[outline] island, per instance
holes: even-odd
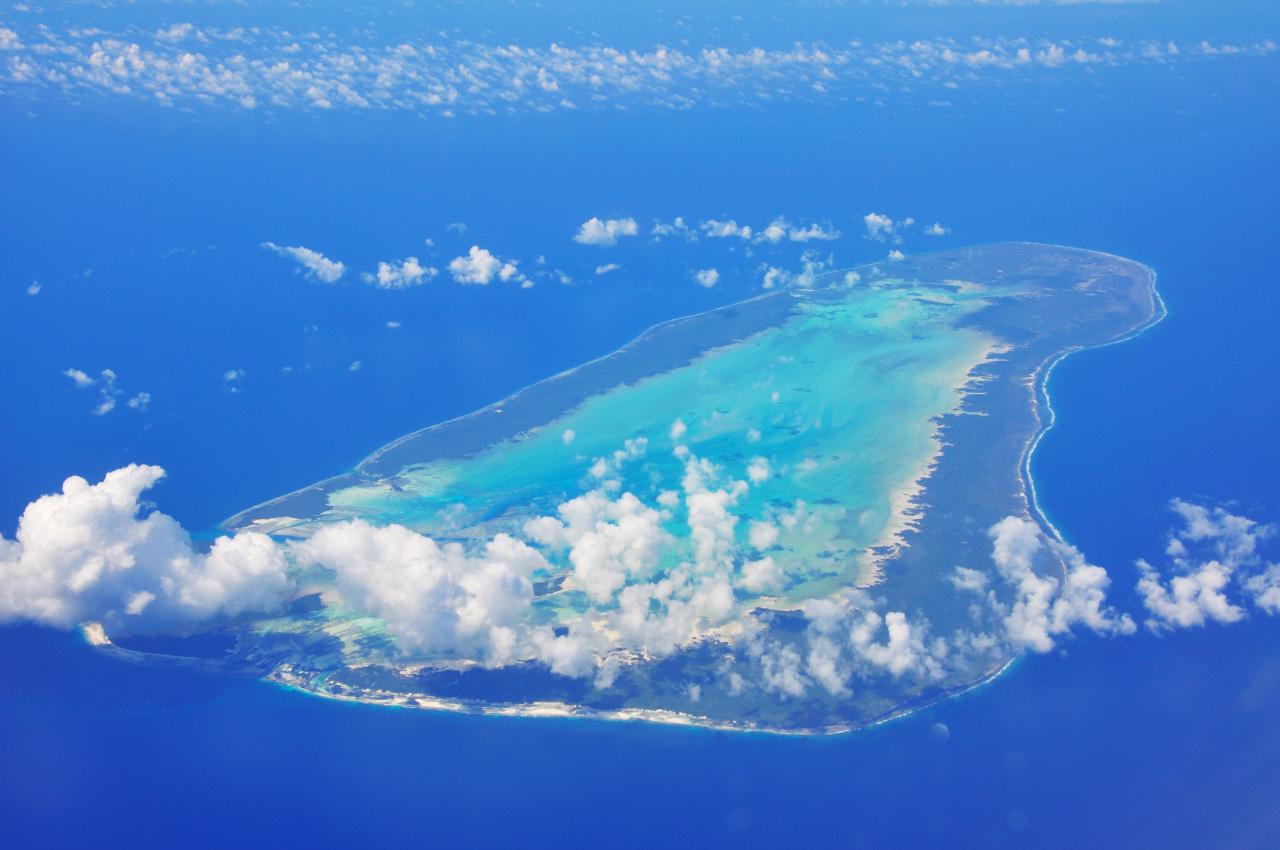
[[[1063,544],[1036,504],[1029,457],[1053,421],[1046,385],[1054,365],[1070,353],[1123,341],[1164,316],[1151,268],[1110,254],[1041,244],[1003,243],[890,260],[798,278],[743,302],[659,324],[607,356],[539,382],[474,413],[409,434],[376,451],[353,470],[246,510],[225,522],[227,531],[262,531],[289,546],[297,595],[279,612],[219,622],[198,634],[121,638],[88,628],[92,644],[135,661],[200,665],[260,677],[321,696],[379,704],[492,714],[630,719],[792,734],[838,733],[885,721],[992,679],[1023,651],[1001,628],[1014,590],[993,561],[991,528],[1010,517],[1033,523],[1046,540]],[[1065,575],[1070,548],[1046,545],[1033,569]]]

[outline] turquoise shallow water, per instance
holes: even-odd
[[[712,463],[725,486],[745,481],[734,503],[737,542],[747,554],[749,522],[791,520],[769,553],[789,576],[786,596],[796,600],[869,578],[867,548],[883,543],[899,522],[900,494],[912,487],[937,450],[934,419],[960,404],[959,388],[992,346],[988,336],[955,324],[985,303],[975,294],[958,295],[952,287],[911,287],[891,280],[797,293],[795,307],[778,326],[709,351],[684,366],[602,391],[573,409],[553,414],[543,423],[471,456],[417,463],[389,481],[334,490],[325,519],[358,516],[376,524],[399,523],[436,537],[489,537],[500,531],[518,532],[527,518],[555,514],[558,505],[593,488],[630,494],[655,507],[678,492],[690,457]],[[678,544],[663,556],[667,567],[691,557],[689,527],[681,511],[667,510],[663,526]],[[682,331],[696,340],[710,316],[686,322]],[[501,404],[474,416],[502,416]]]

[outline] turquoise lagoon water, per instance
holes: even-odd
[[[783,308],[776,326],[712,349],[684,365],[599,392],[570,410],[551,413],[545,421],[473,454],[411,464],[392,477],[333,490],[324,521],[356,516],[377,524],[398,523],[438,538],[487,538],[502,531],[518,533],[523,522],[537,515],[555,515],[558,504],[597,487],[630,494],[655,507],[663,491],[679,491],[690,457],[712,462],[723,485],[752,480],[735,502],[737,542],[746,550],[749,520],[776,522],[784,514],[795,519],[769,553],[789,577],[788,599],[827,594],[839,587],[872,579],[867,549],[886,542],[902,521],[902,493],[914,486],[937,450],[935,418],[958,407],[968,372],[988,355],[994,342],[982,332],[955,324],[987,303],[975,293],[959,294],[954,286],[922,286],[886,279],[871,285],[832,284],[815,291],[768,295]],[[664,528],[677,544],[663,558],[666,567],[691,558],[689,528],[681,511],[665,511]],[[719,318],[713,313],[682,322],[679,333],[696,340]],[[646,339],[612,356],[647,358]],[[503,417],[506,405],[498,403],[471,417]],[[545,387],[536,385],[520,395],[539,394]]]

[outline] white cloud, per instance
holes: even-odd
[[[383,289],[401,289],[425,283],[438,275],[438,269],[428,266],[422,266],[417,257],[409,257],[401,261],[379,262],[375,273],[361,273],[362,280]]]
[[[121,392],[116,385],[117,379],[116,373],[110,369],[104,369],[99,374],[99,378],[95,379],[80,369],[69,368],[62,373],[72,380],[78,389],[84,389],[97,385],[99,390],[98,402],[90,411],[93,415],[101,416],[111,412],[115,408]]]
[[[842,696],[849,694],[848,682],[855,674],[866,680],[886,675],[896,679],[909,674],[926,678],[938,678],[942,671],[942,661],[947,651],[945,642],[927,643],[927,624],[911,622],[903,612],[890,611],[883,615],[871,608],[864,596],[856,595],[846,603],[828,599],[811,600],[803,606],[808,628],[806,634],[806,672],[831,694]]]
[[[582,223],[574,237],[575,242],[585,245],[604,246],[611,246],[616,244],[620,237],[632,237],[638,235],[638,225],[633,218],[603,220],[597,217],[593,217]]]
[[[33,280],[33,282],[27,287],[26,292],[28,296],[34,296],[39,294],[43,288],[40,282]]]
[[[1270,563],[1260,572],[1246,578],[1243,583],[1245,589],[1251,597],[1255,605],[1267,613],[1273,615],[1280,614],[1280,564]]]
[[[691,455],[685,462],[685,471],[682,480],[695,568],[701,573],[707,574],[726,569],[732,564],[735,548],[735,528],[739,518],[730,510],[747,491],[748,485],[741,480],[728,481],[725,486],[712,489],[720,472],[707,459],[700,459]]]
[[[572,429],[565,429],[561,435],[562,443],[567,446],[572,444],[576,438],[576,432]]]
[[[748,591],[754,593],[762,593],[781,590],[785,582],[784,574],[771,557],[767,556],[758,560],[748,561],[743,564],[739,584]]]
[[[0,620],[25,620],[65,628],[87,621],[102,621],[110,633],[167,628],[250,611],[272,611],[279,607],[292,589],[282,552],[267,536],[251,532],[217,539],[206,555],[195,550],[187,533],[170,517],[157,511],[143,516],[140,495],[165,475],[160,467],[131,465],[109,473],[96,485],[76,476],[65,480],[61,493],[44,496],[28,505],[21,517],[15,542],[0,537]]]
[[[362,369],[363,365],[361,360],[355,360],[349,365],[348,370],[350,372],[356,372]]]
[[[1138,562],[1140,576],[1137,588],[1150,615],[1145,624],[1154,631],[1201,626],[1208,622],[1231,623],[1245,618],[1244,609],[1230,600],[1227,592],[1234,579],[1257,607],[1267,613],[1280,613],[1279,566],[1263,562],[1258,545],[1275,534],[1274,528],[1231,513],[1221,507],[1211,508],[1176,499],[1171,502],[1171,509],[1183,523],[1171,533],[1165,553],[1170,559],[1172,576],[1166,580],[1146,559]]]
[[[753,242],[762,243],[777,244],[784,240],[795,242],[822,241],[831,241],[839,238],[840,232],[829,225],[824,226],[816,223],[803,227],[798,227],[790,223],[784,217],[776,217],[770,224],[756,232]],[[752,229],[743,229],[749,234]],[[731,233],[726,235],[740,235]]]
[[[568,560],[572,567],[572,582],[597,603],[608,602],[630,579],[645,578],[658,564],[661,547],[669,538],[663,529],[659,512],[646,506],[630,492],[613,501],[600,489],[575,498],[558,506],[557,517],[540,517],[526,522],[523,531],[530,539],[553,550],[568,549]]]
[[[1055,541],[1046,542],[1035,522],[1010,515],[988,530],[993,543],[992,558],[1000,574],[1015,590],[1012,606],[1000,606],[1006,636],[1016,646],[1046,653],[1055,646],[1055,637],[1066,634],[1077,624],[1082,624],[1101,634],[1128,634],[1135,629],[1132,619],[1105,606],[1105,592],[1111,582],[1104,569],[1087,563],[1078,550]],[[1035,563],[1043,554],[1051,557],[1046,570],[1056,566],[1051,558],[1055,556],[1067,567],[1064,581],[1036,572]]]
[[[829,226],[824,226],[814,223],[805,228],[791,228],[788,233],[788,239],[794,242],[823,241],[833,241],[840,237],[840,232]]]
[[[756,242],[766,242],[772,244],[776,244],[786,238],[789,226],[787,221],[780,217],[775,219],[768,225],[757,233],[755,239]]]
[[[721,220],[711,219],[700,223],[700,228],[708,238],[738,238],[744,240],[751,240],[753,233],[752,227],[745,225],[740,225],[734,220]]]
[[[449,264],[450,272],[457,283],[487,285],[496,277],[503,282],[514,280],[523,282],[528,279],[519,272],[516,261],[503,261],[488,250],[472,244],[467,255],[454,258]]]
[[[677,216],[670,222],[655,222],[650,232],[656,242],[667,236],[677,236],[687,241],[697,241],[697,233],[688,227],[683,217]]]
[[[804,288],[812,287],[817,281],[818,275],[826,270],[833,261],[831,254],[824,258],[820,252],[812,249],[805,251],[801,259],[801,271],[793,273],[778,267],[762,265],[763,274],[762,286],[765,290],[781,286],[794,286]],[[846,273],[845,282],[851,285],[859,280],[860,276],[855,272]]]
[[[958,565],[949,580],[957,589],[981,593],[985,591],[988,585],[988,576],[983,572]]]
[[[772,470],[768,459],[763,457],[753,457],[750,462],[747,471],[748,477],[752,484],[760,484],[768,480],[772,474]]]
[[[1138,560],[1140,578],[1137,587],[1146,607],[1152,615],[1147,621],[1148,627],[1157,630],[1181,627],[1203,626],[1208,619],[1227,624],[1244,619],[1243,609],[1231,603],[1223,592],[1230,580],[1231,570],[1218,561],[1210,561],[1200,565],[1191,572],[1171,578],[1167,587],[1153,567],[1144,560]]]
[[[901,250],[895,249],[891,249],[886,258],[890,262],[900,262],[905,260],[905,255]]]
[[[720,274],[715,267],[696,270],[693,275],[695,282],[704,287],[709,288],[714,287],[720,278]]]
[[[749,527],[748,542],[754,549],[763,550],[770,548],[776,544],[780,533],[778,528],[771,523],[762,521],[752,521]]]
[[[915,224],[914,219],[910,217],[896,221],[889,216],[880,213],[872,212],[864,215],[864,224],[866,232],[866,238],[876,241],[898,244],[902,242],[904,232]]]
[[[397,329],[402,326],[402,322],[397,320],[389,320],[385,322],[385,326],[389,329]]]
[[[77,388],[86,388],[94,384],[95,380],[82,370],[71,368],[64,370],[63,374],[72,380]]]
[[[157,30],[155,34],[156,39],[162,41],[170,41],[174,42],[181,41],[189,37],[194,29],[194,25],[190,23],[179,23],[163,29]]]
[[[396,524],[377,528],[358,519],[323,527],[307,540],[289,544],[300,565],[318,565],[333,571],[338,592],[350,608],[382,619],[399,647],[407,654],[478,653],[492,664],[507,662],[516,646],[516,630],[521,626],[532,599],[531,573],[547,564],[537,551],[506,534],[499,534],[472,556],[459,543],[442,544]]]
[[[802,660],[799,652],[795,647],[777,643],[773,643],[763,648],[758,657],[762,675],[762,685],[767,692],[774,692],[787,697],[799,698],[805,695],[809,681],[800,668]]]
[[[266,103],[279,110],[394,110],[455,118],[504,110],[549,111],[574,108],[580,103],[603,109],[641,105],[670,109],[700,108],[712,104],[778,102],[783,98],[833,104],[887,90],[910,93],[1036,73],[1068,73],[1070,68],[1106,70],[1131,65],[1198,61],[1211,56],[1266,56],[1278,49],[1273,39],[1263,37],[1233,44],[1204,42],[1181,49],[1163,39],[1131,40],[1113,46],[1093,39],[997,37],[971,47],[948,37],[835,44],[810,42],[767,48],[759,45],[709,46],[686,50],[664,44],[647,50],[600,44],[577,47],[567,45],[489,44],[433,33],[429,47],[407,49],[405,43],[370,44],[328,32],[300,35],[277,27],[245,29],[196,28],[180,39],[161,32],[72,26],[62,30],[41,26],[19,35],[0,27],[9,85],[80,101],[89,96],[137,98],[172,106],[253,108]]]
[[[345,273],[345,267],[343,263],[329,259],[317,251],[302,246],[286,247],[269,241],[262,243],[263,247],[283,256],[291,258],[300,266],[306,276],[313,280],[328,284],[336,283]]]
[[[598,277],[620,269],[622,265],[615,263],[610,263],[596,266],[595,273]]]
[[[908,620],[903,612],[889,612],[882,617],[877,612],[869,611],[853,627],[850,637],[853,645],[860,655],[877,667],[884,668],[894,679],[918,668],[924,661],[926,653],[921,636]],[[880,644],[874,639],[883,624],[886,635],[886,641]]]
[[[578,621],[570,625],[568,633],[563,635],[555,635],[551,629],[540,629],[533,634],[532,639],[536,652],[536,657],[550,668],[556,674],[572,677],[584,677],[590,675],[596,669],[596,662],[592,647],[591,637],[582,623]]]
[[[936,222],[925,228],[924,233],[929,236],[938,237],[948,235],[951,231],[950,227],[946,227],[939,223]]]
[[[128,407],[142,413],[147,410],[150,404],[152,398],[150,392],[142,391],[129,398],[126,403]]]

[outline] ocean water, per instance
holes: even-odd
[[[665,253],[629,244],[611,255],[625,270],[594,280],[597,255],[567,238],[588,215],[829,218],[852,234],[870,210],[951,224],[939,247],[1018,238],[1095,248],[1138,259],[1157,269],[1170,317],[1138,339],[1063,361],[1050,386],[1059,420],[1032,462],[1041,503],[1065,536],[1112,572],[1114,602],[1132,608],[1133,559],[1160,552],[1172,496],[1211,498],[1264,521],[1280,513],[1276,334],[1280,157],[1280,61],[1255,57],[964,89],[939,109],[910,94],[876,103],[655,113],[596,111],[447,122],[399,116],[295,116],[249,121],[229,113],[169,111],[118,101],[0,103],[4,291],[0,295],[0,374],[8,401],[0,425],[0,514],[6,536],[23,505],[73,473],[91,477],[132,460],[163,464],[171,477],[154,498],[189,528],[206,529],[243,507],[348,468],[386,440],[479,407],[533,381],[610,351],[653,322],[741,299],[759,282],[755,258],[733,265],[705,244]],[[414,846],[543,845],[1078,846],[1271,847],[1280,833],[1279,625],[1257,616],[1231,628],[1110,641],[1083,635],[1049,656],[1027,658],[987,687],[862,734],[805,740],[578,721],[470,718],[331,703],[252,681],[123,665],[92,652],[76,636],[22,626],[0,632],[0,815],[12,846],[224,846],[235,841]],[[405,294],[306,284],[257,242],[314,245],[359,267],[418,252],[430,234],[447,253],[475,241],[518,257],[546,253],[580,284],[521,291],[436,284]],[[89,416],[94,399],[58,374],[67,367],[116,370],[122,389],[154,394],[149,412]],[[1174,35],[1228,25],[1178,4],[1157,26]],[[846,263],[882,257],[884,246],[854,238],[833,248]],[[725,277],[714,291],[692,285],[689,273],[715,261]],[[228,368],[247,372],[236,394],[220,378]]]

